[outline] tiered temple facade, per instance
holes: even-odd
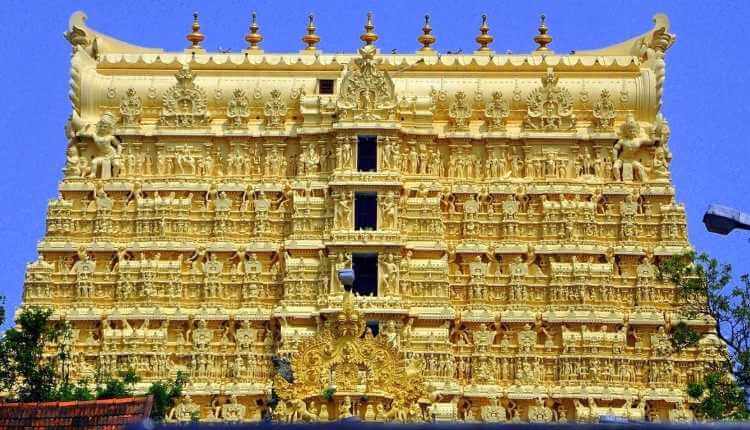
[[[696,347],[674,352],[669,337],[671,326],[683,319],[674,286],[657,278],[659,261],[688,251],[684,207],[675,202],[670,176],[669,126],[660,112],[665,71],[665,53],[674,40],[666,16],[656,15],[652,31],[606,49],[560,55],[548,49],[551,39],[544,21],[535,40],[540,47],[527,55],[492,52],[492,37],[484,19],[473,54],[438,54],[428,20],[418,41],[424,46],[414,54],[380,53],[370,17],[358,53],[336,54],[319,51],[312,16],[303,40],[308,48],[291,54],[263,53],[259,26],[254,18],[242,53],[205,52],[196,16],[189,48],[177,53],[130,45],[90,29],[77,12],[66,35],[72,47],[67,158],[58,198],[49,203],[46,235],[38,245],[39,259],[27,266],[23,305],[52,306],[55,317],[70,322],[74,330],[64,346],[74,352],[70,372],[74,379],[133,368],[143,379],[139,387],[182,371],[189,375],[188,395],[171,411],[170,420],[256,420],[266,415],[281,421],[331,420],[355,415],[365,420],[586,421],[605,415],[662,421],[691,419],[685,387],[717,359],[720,342],[710,334]],[[336,271],[354,266],[357,278],[350,294],[340,282]],[[710,333],[711,320],[686,320],[699,332]],[[271,389],[279,401],[269,409]]]

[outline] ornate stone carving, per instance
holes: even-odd
[[[612,130],[616,114],[614,105],[610,99],[609,90],[603,89],[599,99],[594,105],[592,114],[594,119],[594,126],[595,130],[606,131]]]
[[[468,130],[469,122],[471,118],[472,112],[471,106],[466,95],[463,91],[459,91],[455,94],[453,103],[449,106],[448,114],[451,119],[453,129],[459,131]]]
[[[558,87],[558,78],[554,73],[552,68],[548,68],[546,75],[541,78],[542,86],[533,90],[526,98],[527,112],[523,124],[524,130],[543,131],[567,131],[573,129],[576,124],[576,117],[573,111],[573,98],[567,89]]]
[[[270,98],[264,106],[263,112],[266,119],[266,127],[272,129],[279,129],[284,127],[284,125],[287,113],[287,106],[281,99],[281,92],[275,88],[270,94]]]
[[[337,108],[340,120],[349,120],[372,121],[388,119],[395,113],[396,101],[393,84],[387,72],[379,69],[377,60],[375,59],[376,49],[373,45],[365,45],[359,49],[360,57],[353,60],[341,83],[339,97],[337,103]]]
[[[489,131],[498,131],[505,130],[506,122],[510,112],[508,102],[503,97],[502,93],[499,91],[492,92],[492,100],[487,105],[485,109],[485,123]]]
[[[203,89],[194,84],[195,76],[188,65],[183,65],[175,76],[178,83],[166,91],[162,98],[162,109],[159,123],[163,126],[174,127],[183,127],[187,128],[207,126],[209,122],[209,118],[207,106],[207,98]]]
[[[93,155],[92,156],[89,176],[102,179],[107,179],[118,176],[120,172],[122,151],[122,147],[118,138],[113,135],[115,123],[113,115],[109,112],[105,112],[97,123],[94,132],[89,131],[91,125],[86,126],[82,131],[78,132],[78,136],[83,139],[91,139],[93,146],[91,149]],[[84,164],[83,168],[79,163],[79,170],[88,169]],[[69,153],[70,158],[75,158],[75,153]]]
[[[393,399],[390,410],[386,417],[400,421],[408,421],[408,410],[425,394],[424,383],[418,369],[407,364],[398,350],[391,348],[382,337],[360,336],[365,330],[365,321],[353,305],[352,293],[345,293],[342,310],[331,323],[315,336],[305,339],[291,358],[291,368],[294,372],[294,377],[291,381],[279,375],[275,377],[274,383],[281,400],[294,403],[321,399],[323,391],[334,385],[337,392],[352,393],[381,393]],[[351,415],[351,398],[346,394],[339,409],[339,417],[346,417]],[[278,416],[279,420],[296,421],[299,417],[292,412],[287,412]]]
[[[133,88],[128,88],[126,95],[122,98],[120,106],[120,112],[122,120],[122,124],[125,126],[137,126],[140,124],[142,111],[142,104],[141,99]]]
[[[631,112],[621,126],[621,136],[613,148],[613,157],[614,161],[613,170],[614,179],[618,181],[648,181],[648,174],[646,168],[640,161],[639,152],[642,147],[650,143],[642,134],[640,125],[635,119]]]
[[[232,96],[227,105],[227,113],[226,113],[228,120],[227,126],[231,128],[241,128],[246,125],[250,114],[250,103],[244,90],[237,88],[232,92]]]

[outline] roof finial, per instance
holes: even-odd
[[[245,34],[245,39],[249,45],[245,50],[252,51],[258,51],[261,49],[258,45],[263,39],[262,34],[258,33],[259,29],[259,25],[257,23],[257,15],[254,10],[252,13],[252,19],[251,23],[249,27],[249,33]]]
[[[483,13],[482,18],[482,23],[480,27],[480,35],[477,36],[475,40],[480,46],[478,51],[484,52],[491,51],[488,45],[494,41],[494,37],[489,34],[489,27],[487,23],[487,15]]]
[[[187,49],[202,49],[200,43],[206,38],[200,31],[200,25],[198,19],[198,13],[194,11],[193,15],[192,32],[185,37],[192,45]]]
[[[539,34],[534,37],[534,41],[540,46],[536,50],[536,52],[551,52],[551,50],[546,46],[552,42],[552,37],[547,33],[549,29],[548,28],[545,23],[546,18],[544,14],[542,14],[540,24],[538,28]]]
[[[316,33],[315,35],[316,27],[314,24],[314,16],[311,12],[308,17],[307,34],[302,37],[302,41],[308,46],[304,49],[312,51],[317,50],[316,44],[320,41],[320,37]]]
[[[378,39],[378,35],[373,32],[374,28],[375,28],[372,22],[372,12],[368,12],[367,17],[367,21],[364,27],[365,31],[360,37],[361,40],[365,42],[366,45],[371,45]]]
[[[425,18],[425,23],[422,28],[423,34],[419,36],[417,40],[423,45],[419,50],[423,52],[430,52],[434,50],[430,45],[435,43],[436,37],[431,34],[432,28],[430,24],[430,15],[426,13]]]

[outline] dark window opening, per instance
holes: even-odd
[[[377,230],[377,208],[378,204],[377,197],[377,193],[373,192],[357,192],[355,195],[354,209],[355,213],[355,230]]]
[[[352,254],[352,264],[355,275],[355,279],[353,283],[352,290],[355,294],[363,296],[377,296],[378,276],[378,255],[375,253],[368,253],[364,254]]]
[[[319,79],[318,84],[319,94],[328,94],[326,95],[334,94],[334,80],[330,79]]]
[[[377,320],[367,320],[366,325],[366,330],[364,334],[363,335],[367,334],[367,330],[371,331],[373,336],[378,336],[379,330],[379,321]]]
[[[377,136],[358,136],[357,155],[357,171],[373,172],[377,170]]]

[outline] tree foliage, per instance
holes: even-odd
[[[750,386],[750,277],[743,275],[734,282],[730,265],[721,263],[705,254],[696,255],[692,253],[687,255],[668,259],[660,265],[660,276],[676,285],[683,319],[687,320],[703,318],[713,323],[715,335],[726,345],[724,361],[708,371],[702,381],[691,384],[688,388],[688,394],[699,401],[695,409],[698,416],[713,419],[750,419],[745,402],[743,387]],[[672,343],[678,350],[695,345],[700,341],[702,335],[680,320],[670,331]]]
[[[70,381],[67,370],[69,366],[71,352],[64,341],[71,333],[70,328],[67,324],[51,320],[52,310],[31,307],[22,309],[16,320],[16,327],[8,329],[0,339],[0,390],[9,393],[9,401],[25,402],[63,401],[105,399],[135,396],[135,386],[141,380],[134,370],[130,369],[115,376],[108,375],[97,377],[95,383],[86,379],[75,382]],[[154,395],[153,419],[162,419],[168,410],[174,403],[174,399],[180,396],[187,381],[186,375],[178,372],[176,379],[168,383],[158,382],[151,385],[147,392]],[[4,313],[4,309],[0,304],[0,318]]]
[[[175,404],[176,399],[182,396],[182,391],[187,382],[187,375],[182,372],[177,372],[175,379],[170,382],[157,381],[150,386],[147,393],[153,396],[153,404],[150,416],[152,420],[159,421],[163,421],[169,411]]]
[[[718,420],[750,420],[750,411],[746,408],[744,391],[729,375],[726,369],[719,368],[705,374],[703,381],[689,384],[687,393],[699,402],[694,408],[697,416],[703,419]]]
[[[56,397],[60,380],[58,371],[60,360],[66,360],[65,351],[61,351],[56,355],[44,357],[45,345],[54,345],[60,340],[66,329],[63,324],[49,322],[51,310],[33,307],[23,309],[16,321],[16,326],[7,330],[0,341],[0,389],[9,392],[12,400],[27,402],[34,402],[45,401]]]

